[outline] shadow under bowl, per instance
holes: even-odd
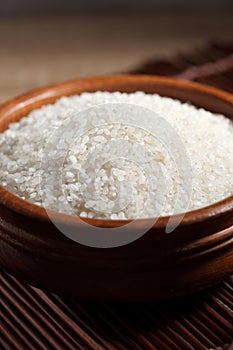
[[[76,218],[66,215],[47,211],[21,199],[0,186],[0,267],[17,277],[30,284],[52,292],[75,296],[82,300],[109,301],[151,301],[178,296],[193,292],[214,284],[233,272],[233,196],[205,208],[187,213],[175,231],[170,234],[165,233],[169,217],[159,218],[156,224],[150,225],[151,220],[136,220],[129,232],[143,229],[152,226],[146,234],[130,244],[109,249],[88,247],[73,241],[60,232],[53,221],[84,235],[89,233],[87,224],[97,227],[103,227],[107,233],[109,228],[115,228],[129,222],[105,220],[87,220],[83,222]],[[75,80],[35,90],[8,102],[0,107],[0,132],[4,131],[10,123],[18,121],[33,110],[47,104],[55,102],[59,98],[84,92],[105,91],[135,92],[139,90],[149,93],[155,93],[188,102],[216,113],[221,113],[233,119],[233,96],[223,91],[195,83],[162,77],[140,76],[123,76],[99,77]]]

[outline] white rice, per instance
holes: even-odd
[[[84,93],[78,96],[63,97],[54,103],[33,111],[19,122],[10,125],[8,130],[0,135],[0,184],[18,196],[37,205],[64,213],[74,213],[83,217],[95,218],[126,219],[169,215],[179,212],[194,210],[214,203],[233,195],[233,123],[227,118],[173,99],[139,92],[129,94],[116,92],[97,92],[95,93]],[[170,150],[145,128],[145,123],[152,127],[153,121],[143,117],[141,108],[135,117],[139,124],[134,125],[130,118],[130,112],[135,113],[135,105],[154,112],[168,122],[180,138],[188,155],[191,167],[190,198],[178,195],[183,183],[177,167],[180,160],[180,154],[171,154]],[[89,132],[71,140],[72,132],[69,128],[69,116],[95,106],[102,106],[110,106],[106,110],[110,113],[109,124],[101,127],[96,127],[102,119],[101,107],[93,112],[77,113],[81,123],[89,116]],[[125,112],[120,116],[115,104],[122,104],[122,112],[125,104]],[[65,131],[61,138],[53,138],[60,129]],[[98,169],[98,153],[104,166]],[[115,139],[118,146],[108,144]],[[59,166],[62,155],[67,154]],[[129,142],[129,148],[125,147],[125,141]],[[116,157],[123,152],[125,157]],[[138,127],[142,121],[143,129]],[[180,203],[176,206],[177,196]],[[119,123],[112,123],[118,118]]]

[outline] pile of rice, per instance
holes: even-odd
[[[28,201],[45,208],[90,218],[130,219],[169,215],[180,212],[194,210],[217,202],[233,194],[233,123],[227,118],[176,100],[154,94],[139,92],[129,94],[116,92],[96,92],[61,98],[54,103],[33,111],[19,122],[10,125],[8,129],[0,135],[0,184],[15,194]],[[190,163],[191,171],[189,199],[181,196],[179,206],[176,202],[183,182],[176,165],[179,154],[171,154],[170,150],[149,132],[145,129],[145,119],[142,128],[137,127],[143,119],[143,108],[134,118],[139,121],[137,126],[129,122],[131,110],[135,113],[135,105],[154,112],[169,123],[181,140]],[[71,114],[83,122],[89,116],[88,132],[72,139],[69,121]],[[102,116],[101,108],[88,111],[90,107],[109,105],[110,122],[99,127]],[[117,108],[117,104],[123,108],[128,113],[123,113]],[[153,119],[146,122],[153,126]],[[116,118],[120,123],[112,123]]]

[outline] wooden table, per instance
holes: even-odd
[[[229,13],[165,14],[141,15],[126,15],[80,16],[74,15],[26,18],[22,17],[0,19],[0,103],[14,96],[33,88],[60,81],[88,75],[96,75],[123,72],[130,70],[149,58],[168,56],[179,51],[183,52],[212,40],[228,40],[232,38],[233,13]]]

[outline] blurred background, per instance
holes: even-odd
[[[55,82],[84,76],[132,72],[176,75],[194,65],[198,66],[227,58],[227,62],[220,62],[220,70],[225,70],[224,65],[230,68],[233,62],[231,51],[231,45],[233,37],[233,0],[104,0],[100,1],[92,0],[54,0],[9,0],[0,2],[0,102],[31,89]],[[212,43],[225,46],[224,54],[220,54],[219,45],[213,52]],[[201,54],[204,49],[205,55]]]
[[[42,0],[9,0],[6,2],[1,2],[0,7],[2,14],[29,13],[59,12],[69,11],[76,12],[96,13],[118,11],[155,11],[168,10],[172,11],[197,9],[195,10],[226,10],[226,7],[233,9],[233,4],[232,0],[190,0],[98,0],[58,0],[54,1]]]

